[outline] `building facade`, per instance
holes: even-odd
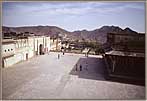
[[[142,80],[145,84],[145,34],[122,34],[112,33],[108,33],[107,39],[107,43],[112,47],[112,50],[105,53],[104,58],[107,68],[109,76],[124,78],[138,80]]]
[[[53,51],[57,50],[61,50],[61,45],[62,47],[61,40],[59,39],[50,39],[50,50]]]
[[[4,67],[8,67],[21,61],[27,60],[32,57],[36,55],[41,55],[46,53],[50,51],[51,47],[49,46],[51,46],[50,41],[50,37],[42,36],[32,36],[34,37],[30,37],[15,39],[16,40],[12,39],[3,39],[2,44],[2,66]]]
[[[144,53],[129,52],[115,51],[114,50],[112,51],[106,52],[105,55],[105,61],[109,75],[111,76],[125,78],[129,78],[139,80],[144,80],[145,78],[145,57]]]
[[[123,34],[115,33],[108,33],[107,38],[107,42],[111,43],[112,44],[123,42],[125,42],[137,40],[141,41],[142,39],[144,42],[145,38],[145,34],[127,34],[123,33],[125,34],[121,33]]]
[[[5,67],[12,65],[15,63],[14,57],[15,55],[15,44],[14,40],[10,39],[6,40],[3,40],[2,43],[2,66]],[[14,61],[13,62],[13,60],[14,60]]]
[[[124,51],[128,51],[141,52],[145,52],[145,34],[138,34],[140,33],[136,34],[129,34],[121,33],[123,34],[115,33],[108,33],[107,36],[107,43],[115,50]]]

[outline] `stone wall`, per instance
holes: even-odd
[[[39,47],[42,43],[43,47],[43,52],[45,53],[50,50],[50,37],[40,36],[42,37],[31,37],[24,39],[19,39],[15,40],[15,43],[3,44],[2,46],[3,54],[2,52],[3,58],[3,67],[8,67],[13,65],[19,62],[27,60],[31,58],[36,55],[39,55],[39,48],[41,47]],[[11,52],[8,54],[5,53],[5,50],[8,50],[8,48],[12,48],[12,51],[14,52]],[[9,55],[9,57],[6,57],[6,55]]]

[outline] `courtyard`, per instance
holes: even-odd
[[[61,53],[53,52],[51,52],[48,54],[37,56],[32,58],[27,61],[21,62],[12,66],[13,67],[3,68],[2,73],[2,84],[3,96],[2,94],[3,99],[145,99],[145,86],[131,84],[116,82],[112,82],[105,79],[105,73],[106,71],[104,62],[102,56],[98,55],[89,55],[89,57],[85,57],[84,54],[65,53],[64,55]],[[81,65],[82,66],[82,70],[80,71],[79,65],[80,66]],[[58,54],[60,54],[59,60],[58,58]]]

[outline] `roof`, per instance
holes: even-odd
[[[107,52],[104,54],[112,55],[125,56],[138,57],[145,57],[145,53],[141,53],[131,52],[117,51],[112,50],[112,51]]]
[[[2,42],[2,44],[11,44],[15,42],[13,39],[3,39]]]

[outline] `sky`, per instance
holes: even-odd
[[[135,31],[140,32],[145,32],[145,2],[102,2],[98,1],[88,2],[75,2],[77,1],[73,2],[58,1],[54,2],[50,2],[3,2],[2,7],[2,22],[3,26],[13,27],[30,26],[39,26],[37,25],[46,26],[56,26],[64,29],[68,31],[82,30],[86,29],[87,30],[93,30],[99,28],[103,26],[118,26],[124,29],[124,28],[128,27]]]

